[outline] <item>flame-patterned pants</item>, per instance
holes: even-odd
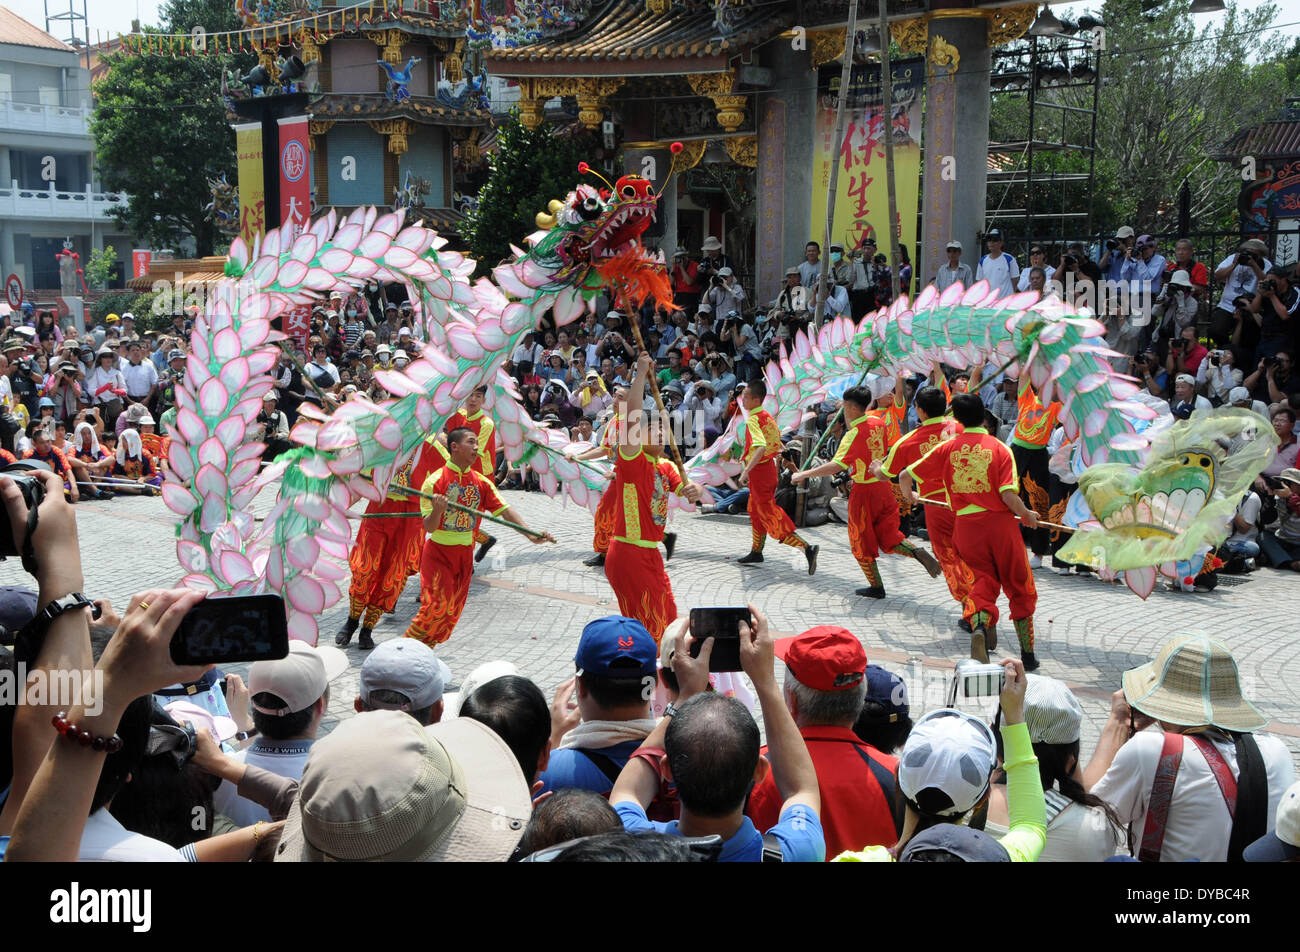
[[[925,505],[926,526],[933,550],[942,570],[952,596],[962,607],[962,617],[969,622],[977,610],[972,597],[974,577],[970,568],[957,554],[953,539],[955,517],[949,508],[931,505]]]
[[[1036,608],[1037,596],[1035,584],[1017,522],[1008,510],[988,511],[956,516],[953,539],[956,551],[973,573],[971,596],[977,611],[989,613],[990,623],[996,623],[998,616],[997,599],[1000,592],[1005,593],[1009,601],[1010,615],[1013,620],[1031,618]]]
[[[1047,519],[1051,506],[1049,491],[1049,455],[1045,447],[1032,448],[1013,443],[1011,448],[1020,478],[1020,497],[1027,507],[1035,511],[1043,519]],[[1023,544],[1030,547],[1036,556],[1046,556],[1051,553],[1050,532],[1046,527],[1031,529],[1021,527]]]
[[[768,535],[783,542],[795,535],[795,527],[791,519],[775,501],[775,494],[778,484],[778,473],[775,459],[756,464],[749,474],[749,490],[748,511],[751,523],[754,549],[759,551]]]
[[[906,539],[900,530],[899,509],[890,483],[882,481],[869,483],[854,483],[850,492],[848,508],[848,532],[853,556],[860,562],[876,559],[881,551],[890,551]]]
[[[367,507],[366,513],[411,513],[408,519],[363,520],[349,558],[351,577],[349,592],[352,617],[358,618],[368,608],[367,619],[373,622],[383,613],[393,611],[409,576],[419,571],[424,530],[417,505],[387,501]]]
[[[604,553],[608,551],[615,526],[617,510],[617,494],[614,488],[614,482],[612,478],[601,498],[594,519],[593,550],[598,553]]]
[[[605,565],[606,576],[617,597],[621,615],[639,620],[658,643],[667,625],[677,618],[678,612],[670,584],[658,546],[646,547],[611,539]]]
[[[473,569],[473,545],[443,545],[426,538],[424,543],[420,563],[421,601],[419,610],[405,633],[406,637],[416,638],[431,646],[442,644],[449,639],[466,603]]]

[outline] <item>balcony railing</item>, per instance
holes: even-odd
[[[27,218],[44,218],[109,221],[114,210],[124,208],[129,196],[125,193],[96,191],[87,186],[84,191],[74,192],[58,191],[52,188],[43,190],[39,189],[20,188],[17,181],[13,181],[9,187],[0,187],[0,217]]]
[[[89,136],[88,125],[91,113],[90,109],[79,106],[53,106],[15,102],[8,100],[0,100],[0,130],[83,136]]]

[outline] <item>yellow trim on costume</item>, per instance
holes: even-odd
[[[648,548],[653,549],[658,547],[660,543],[646,540],[638,540],[629,538],[622,536],[612,536],[613,540],[643,548]]]
[[[622,503],[624,512],[625,524],[628,536],[640,539],[642,534],[640,526],[637,487],[631,483],[624,483]],[[632,541],[625,537],[622,541]]]

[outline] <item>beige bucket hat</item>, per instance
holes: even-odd
[[[1242,695],[1237,664],[1230,650],[1223,642],[1202,634],[1185,634],[1174,637],[1162,647],[1154,660],[1124,673],[1122,683],[1124,693],[1131,707],[1160,721],[1180,726],[1213,726],[1230,731],[1246,732],[1263,728],[1269,720]]]

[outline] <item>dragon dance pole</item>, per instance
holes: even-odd
[[[1077,529],[1060,524],[1047,521],[1040,518],[1038,521],[1039,526],[1055,529],[1073,534]],[[924,497],[919,497],[917,501],[927,505],[933,505],[952,510],[952,507],[950,503],[936,499]],[[1018,521],[1020,517],[1015,517]]]
[[[488,513],[447,500],[446,504],[448,509],[469,514],[506,527],[532,537],[541,537],[543,533]],[[433,500],[435,496],[404,486],[393,485],[389,487],[390,492],[396,491],[418,498]]]
[[[666,438],[666,444],[683,481],[687,481],[683,459],[675,439],[657,382],[657,377],[652,368],[647,377],[655,403],[663,423],[663,432]],[[626,287],[620,282],[618,293],[619,308],[627,317],[630,322],[638,348],[647,353],[639,321],[639,314],[635,308],[630,307],[626,294]]]

